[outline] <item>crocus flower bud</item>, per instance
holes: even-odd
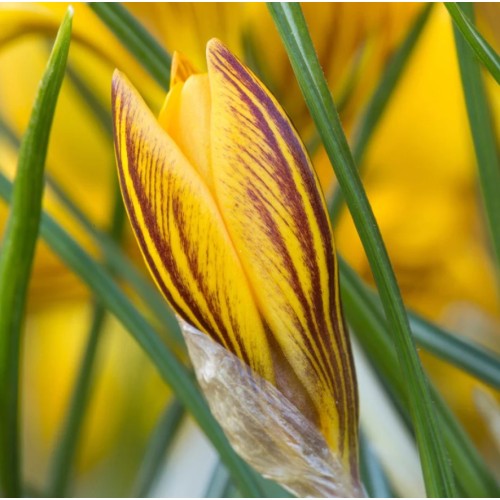
[[[182,321],[209,336],[223,351],[237,358],[261,392],[269,386],[285,404],[271,410],[286,413],[291,406],[341,466],[350,488],[340,494],[359,494],[357,452],[358,398],[352,355],[340,303],[338,273],[333,238],[325,203],[316,175],[300,138],[280,105],[258,79],[220,41],[213,39],[207,44],[207,73],[198,74],[182,56],[175,54],[172,66],[171,87],[158,120],[123,75],[116,71],[113,80],[113,109],[116,154],[122,191],[127,211],[145,260],[159,288]],[[287,485],[300,494],[322,494],[322,489],[307,491]]]

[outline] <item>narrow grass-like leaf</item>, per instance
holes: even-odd
[[[335,171],[369,261],[381,298],[400,364],[407,395],[411,390],[410,411],[415,430],[427,493],[431,496],[453,496],[455,492],[453,476],[442,439],[442,431],[437,420],[429,390],[428,381],[422,369],[415,347],[401,296],[391,264],[373,213],[360,179],[323,73],[316,54],[299,4],[269,3],[269,8],[285,46],[301,89]]]
[[[361,430],[360,435],[360,465],[362,481],[368,496],[372,498],[388,498],[393,497],[389,482],[381,464],[366,435]]]
[[[52,471],[49,477],[50,481],[47,497],[67,497],[67,491],[81,429],[90,392],[94,362],[106,315],[105,309],[97,305],[93,315],[92,322],[80,367],[78,371],[77,378],[70,402],[68,414],[61,430],[61,434],[56,447],[52,464]]]
[[[493,248],[496,258],[498,278],[500,278],[500,165],[492,118],[490,112],[486,93],[481,74],[481,69],[468,43],[467,33],[463,31],[455,17],[454,31],[456,47],[459,63],[463,89],[476,156],[481,190],[485,211]],[[467,22],[469,27],[474,28],[473,4],[464,3],[460,8],[454,4],[446,4],[450,13],[457,13],[462,21]]]
[[[468,339],[448,331],[417,314],[410,310],[407,311],[413,335],[418,345],[427,351],[476,377],[495,388],[500,390],[500,356],[486,348]],[[340,271],[342,279],[347,281],[352,288],[362,291],[358,300],[370,301],[382,312],[382,306],[379,298],[375,291],[366,285],[341,257]]]
[[[381,77],[379,83],[365,109],[358,125],[353,139],[352,154],[356,164],[360,169],[369,142],[378,124],[403,73],[430,15],[433,4],[429,3],[422,8],[422,12],[418,15],[402,43],[395,51]],[[328,208],[333,227],[337,224],[341,213],[344,200],[340,187],[337,185],[328,203]]]
[[[224,465],[219,461],[215,466],[209,483],[205,492],[204,498],[223,498],[226,491],[227,491],[231,478]]]
[[[365,46],[361,45],[353,57],[354,58],[354,62],[347,77],[342,91],[338,97],[336,106],[339,114],[342,114],[343,109],[345,108],[350,101],[353,93],[356,88],[356,84],[361,75],[360,74]],[[322,143],[322,141],[317,129],[314,129],[311,136],[306,143],[306,148],[311,158],[315,155]]]
[[[112,136],[112,126],[110,110],[107,110],[95,94],[89,87],[82,76],[70,65],[68,65],[66,70],[68,78],[80,95],[88,107],[94,115],[103,131],[111,138]]]
[[[169,450],[183,417],[185,413],[183,406],[175,398],[167,407],[152,433],[137,477],[133,489],[133,497],[143,498],[149,496],[148,493],[158,477],[161,471],[165,457]]]
[[[107,3],[91,2],[88,5],[108,27],[121,42],[136,58],[158,83],[162,87],[167,91],[169,85],[171,60],[170,56],[151,34],[144,27],[124,6],[118,3]]]
[[[97,301],[93,308],[93,317],[81,364],[77,374],[77,378],[70,402],[67,416],[63,426],[61,435],[56,447],[52,465],[52,473],[50,480],[48,497],[62,497],[66,496],[82,428],[90,395],[96,356],[100,340],[105,326],[106,309]],[[109,232],[110,236],[117,242],[122,238],[125,225],[125,211],[117,182],[115,188],[115,200]]]
[[[36,97],[28,127],[20,147],[18,165],[11,208],[3,239],[0,258],[0,476],[0,483],[4,496],[19,496],[21,492],[20,481],[19,423],[19,363],[22,322],[25,308],[26,296],[39,228],[44,182],[44,167],[51,126],[59,91],[63,78],[70,44],[73,10],[69,8],[63,20]]]
[[[146,353],[165,381],[177,395],[179,400],[191,413],[219,453],[239,488],[247,497],[258,497],[262,494],[256,482],[256,474],[233,450],[219,425],[213,418],[203,397],[194,381],[194,376],[179,361],[158,336],[150,324],[118,287],[104,267],[96,262],[46,213],[42,213],[40,231],[42,237],[69,268],[73,270],[89,287],[108,310],[118,319]],[[9,202],[12,195],[12,184],[0,171],[0,196]]]
[[[461,6],[454,2],[445,2],[444,4],[451,16],[453,20],[455,27],[459,30],[467,44],[472,49],[476,56],[484,65],[499,84],[500,82],[500,58],[494,49],[488,43],[476,29],[471,18],[471,14],[466,14],[465,9],[472,11],[472,4],[465,3]]]
[[[432,323],[415,313],[409,312],[410,323],[415,340],[422,348],[459,368],[460,368],[496,389],[500,389],[500,356],[484,347],[465,338],[447,331]]]
[[[183,351],[185,347],[181,332],[175,316],[168,306],[165,300],[152,284],[121,250],[115,242],[105,232],[100,230],[93,224],[79,207],[75,204],[54,179],[48,177],[48,183],[60,200],[100,247],[107,261],[110,270],[124,279],[131,285],[143,302],[155,315],[162,326],[162,330],[168,333],[166,340],[169,346],[178,352]]]
[[[391,394],[398,403],[398,407],[404,414],[407,421],[410,395],[406,394],[405,383],[401,376],[401,371],[397,362],[397,357],[381,307],[373,299],[365,286],[343,259],[339,259],[339,264],[341,275],[340,283],[343,303],[348,321],[353,328],[364,350],[384,381]],[[498,496],[500,492],[495,480],[482,459],[461,427],[436,390],[431,384],[432,395],[440,422],[443,434],[457,480],[462,488],[469,496],[478,497]]]

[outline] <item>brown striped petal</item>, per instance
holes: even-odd
[[[312,166],[298,135],[281,107],[270,93],[248,69],[217,40],[211,40],[207,48],[208,69],[211,93],[211,131],[212,173],[217,201],[232,242],[237,249],[260,310],[271,330],[275,345],[292,369],[313,405],[312,414],[331,448],[338,452],[353,476],[357,476],[357,441],[358,407],[356,382],[350,346],[341,311],[337,266],[332,235],[325,204]]]
[[[322,443],[346,472],[353,490],[358,492],[357,436],[358,414],[357,390],[350,346],[342,315],[333,237],[319,184],[300,139],[281,107],[255,76],[216,39],[207,45],[208,74],[198,74],[182,56],[175,55],[172,72],[172,87],[157,121],[125,78],[116,72],[113,81],[113,110],[115,129],[115,146],[123,195],[131,222],[146,261],[160,289],[181,318],[222,345],[228,352],[227,363],[231,364],[229,352],[241,359],[241,384],[246,383],[254,399],[244,411],[259,413],[256,398],[270,382],[277,390],[273,397],[283,399],[274,406],[263,402],[263,412],[279,412],[270,419],[286,424],[282,431],[288,433],[287,420],[297,422],[295,411],[299,412],[304,434],[289,442],[292,457],[295,444],[308,442],[312,427],[315,442]],[[234,381],[216,377],[216,387],[226,387],[224,400],[233,401]],[[254,414],[247,421],[258,426]],[[227,430],[234,422],[220,422]]]
[[[116,154],[121,187],[127,211],[142,253],[157,284],[170,304],[182,318],[211,336],[269,381],[275,380],[264,326],[255,304],[237,254],[228,235],[218,209],[201,177],[174,142],[160,126],[141,98],[126,79],[116,71],[113,78],[113,111]]]

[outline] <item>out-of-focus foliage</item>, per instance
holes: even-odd
[[[478,195],[474,157],[455,54],[450,18],[444,8],[437,5],[366,153],[363,178],[407,303],[427,316],[500,351],[499,300]],[[92,303],[87,290],[40,241],[30,291],[23,360],[25,457],[27,479],[39,488],[44,486],[50,456],[65,409],[90,322]],[[108,319],[98,357],[98,369],[78,461],[79,486],[86,495],[127,494],[127,473],[134,471],[149,431],[164,405],[168,393],[146,359],[116,322]],[[169,51],[180,50],[204,70],[206,40],[217,36],[259,73],[285,107],[305,141],[313,134],[312,124],[272,20],[262,4],[130,4],[129,8]],[[341,117],[348,134],[352,134],[362,110],[395,46],[400,42],[420,6],[416,4],[352,5],[306,4],[303,9],[335,99],[345,99]],[[63,85],[51,137],[47,171],[101,229],[107,226],[112,209],[115,173],[112,141],[68,77]],[[67,5],[1,4],[0,9],[0,116],[19,137],[25,128],[50,45],[46,36],[54,34]],[[69,64],[109,110],[110,77],[115,66],[126,73],[153,109],[159,110],[165,94],[85,4],[75,7],[74,35]],[[478,383],[467,375],[424,355],[426,365],[489,459],[499,462],[473,403],[472,390]],[[335,233],[338,250],[367,280],[371,279],[367,262],[350,218],[346,211]],[[89,239],[48,188],[44,206],[86,247],[98,256]],[[498,7],[484,5],[478,9],[480,31],[498,50]],[[15,148],[0,134],[0,168],[12,177],[16,162]],[[322,149],[312,158],[326,193],[331,191],[332,171]],[[485,76],[498,131],[500,104],[498,90],[490,76]],[[139,254],[131,233],[126,234],[125,248],[134,258]],[[0,229],[5,219],[6,207],[0,203]]]

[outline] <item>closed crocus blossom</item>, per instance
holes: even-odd
[[[293,126],[275,99],[253,74],[219,40],[213,39],[207,45],[207,74],[197,74],[188,61],[178,54],[174,55],[170,91],[157,120],[124,76],[116,72],[113,79],[113,110],[116,152],[122,191],[129,217],[144,257],[157,284],[170,304],[183,321],[203,332],[239,359],[256,378],[272,385],[319,433],[350,479],[352,490],[358,492],[357,436],[358,416],[357,388],[350,346],[341,311],[337,265],[331,228],[319,184],[304,148]]]

